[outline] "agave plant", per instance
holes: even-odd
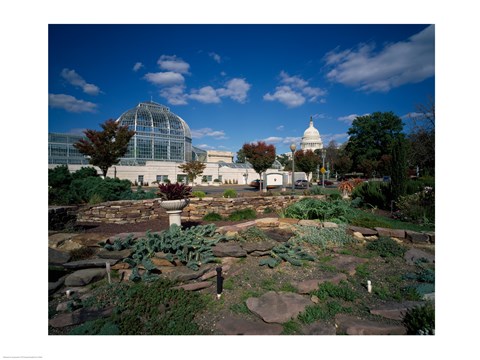
[[[159,190],[156,194],[163,200],[177,200],[186,199],[190,197],[193,188],[182,183],[167,183],[159,185]]]

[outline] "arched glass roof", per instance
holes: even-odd
[[[128,152],[121,161],[125,163],[131,163],[132,161],[139,163],[150,160],[177,161],[190,161],[192,158],[192,141],[191,130],[185,121],[177,115],[171,112],[169,108],[163,105],[151,101],[139,103],[135,108],[128,110],[121,115],[117,120],[121,125],[126,126],[135,131],[135,135],[130,142]]]

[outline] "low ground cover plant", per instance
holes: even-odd
[[[233,221],[238,221],[254,219],[257,217],[256,211],[254,209],[248,208],[249,209],[244,209],[235,211],[231,213],[228,217],[228,220]]]

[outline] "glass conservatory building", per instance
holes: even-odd
[[[127,152],[120,162],[120,165],[144,165],[146,161],[167,161],[180,162],[192,160],[192,138],[190,129],[186,122],[177,115],[171,112],[168,107],[162,105],[154,102],[142,102],[132,109],[125,111],[117,120],[120,125],[128,127],[136,132],[134,136],[129,143]]]

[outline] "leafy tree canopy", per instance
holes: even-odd
[[[390,169],[391,156],[394,144],[396,140],[404,137],[403,132],[403,124],[401,118],[396,115],[392,112],[376,112],[372,114],[357,117],[348,131],[350,138],[346,147],[346,151],[353,163],[353,169],[362,171],[369,176],[375,171],[381,173],[388,173]]]
[[[322,160],[318,155],[311,150],[300,150],[295,153],[295,169],[304,172],[307,176],[307,180],[311,172],[316,171],[317,167],[321,164]]]
[[[251,164],[254,169],[257,173],[261,174],[271,167],[274,162],[276,157],[276,153],[275,148],[273,144],[267,145],[264,141],[260,141],[256,143],[247,143],[243,145],[242,149],[245,155],[245,157]]]
[[[90,157],[89,163],[94,166],[99,166],[105,178],[108,171],[109,167],[119,162],[120,158],[126,154],[128,147],[128,143],[135,133],[134,131],[128,129],[128,126],[120,126],[120,124],[113,119],[109,119],[105,123],[101,124],[103,131],[91,130],[90,129],[83,131],[88,139],[82,139],[72,145],[79,150],[82,154]]]
[[[197,176],[200,176],[203,172],[206,166],[206,164],[199,161],[191,161],[186,163],[178,166],[183,172],[187,174],[187,177],[190,182],[193,182]]]

